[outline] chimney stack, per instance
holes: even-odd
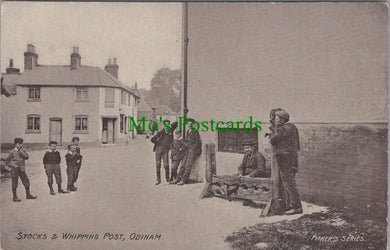
[[[79,68],[81,64],[81,57],[79,53],[79,47],[73,46],[73,53],[71,55],[71,70],[75,70]]]
[[[37,66],[38,62],[38,56],[35,52],[35,46],[31,44],[28,44],[27,46],[27,50],[24,54],[24,65],[25,70],[31,70],[35,68]]]
[[[105,71],[109,73],[114,77],[117,79],[118,79],[118,72],[119,66],[117,64],[117,59],[115,58],[114,57],[112,65],[111,63],[111,58],[108,59],[108,63],[105,67]]]
[[[17,68],[14,68],[13,65],[13,59],[10,59],[9,63],[9,67],[6,69],[6,73],[12,74],[16,74],[20,72],[21,71]]]
[[[136,81],[134,87],[137,91],[138,87],[138,83]]]

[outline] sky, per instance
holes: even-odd
[[[179,69],[181,58],[181,3],[136,3],[56,2],[1,2],[1,71],[4,73],[9,64],[9,59],[13,58],[15,67],[20,68],[23,72],[24,64],[24,53],[28,44],[33,44],[39,57],[38,63],[44,65],[69,65],[73,46],[78,46],[82,65],[104,67],[107,63],[109,58],[117,58],[119,69],[119,81],[131,87],[136,81],[139,88],[148,88],[155,72],[162,67],[168,67],[172,69]]]

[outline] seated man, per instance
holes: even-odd
[[[248,140],[242,143],[244,147],[245,155],[241,164],[238,169],[238,175],[243,176],[247,176],[252,178],[257,177],[261,177],[266,178],[270,177],[270,171],[266,169],[266,161],[263,155],[259,152],[257,150],[255,146],[256,142]]]

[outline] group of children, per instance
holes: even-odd
[[[48,184],[50,191],[50,195],[55,195],[53,187],[53,175],[54,175],[58,188],[58,193],[68,193],[72,191],[76,191],[78,189],[73,185],[77,181],[82,161],[82,156],[80,151],[79,142],[80,141],[79,137],[72,137],[72,143],[68,147],[68,151],[65,156],[67,168],[67,189],[63,191],[62,186],[61,167],[60,169],[61,158],[60,154],[57,150],[57,141],[50,141],[49,145],[50,149],[45,154],[43,158],[43,163],[48,179]],[[9,152],[9,154],[6,160],[6,164],[11,168],[12,190],[14,202],[19,202],[22,200],[18,198],[17,193],[18,179],[20,178],[26,190],[26,199],[34,199],[38,198],[30,193],[30,182],[25,171],[25,162],[29,157],[26,151],[23,147],[23,138],[15,138],[14,140],[15,148]]]
[[[188,180],[194,161],[201,155],[201,139],[198,131],[193,131],[189,126],[184,141],[183,135],[180,129],[176,130],[178,126],[178,122],[172,122],[169,132],[164,129],[160,130],[151,140],[154,145],[153,151],[155,152],[157,180],[156,185],[161,184],[161,160],[163,161],[164,165],[166,181],[170,184],[184,185]],[[171,151],[170,157],[172,161],[171,175],[169,172],[169,151]],[[188,121],[191,123],[195,121],[194,119],[188,117]],[[162,124],[166,124],[170,120],[164,120]],[[180,170],[178,171],[179,166],[180,166]]]

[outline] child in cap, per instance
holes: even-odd
[[[53,174],[54,174],[58,188],[58,193],[69,193],[61,188],[62,181],[60,164],[61,162],[61,158],[60,154],[56,149],[57,145],[57,141],[50,141],[49,145],[50,149],[50,150],[46,152],[43,158],[43,162],[47,177],[48,177],[48,183],[47,181],[50,191],[51,196],[52,195],[56,195],[52,186],[53,184]]]

